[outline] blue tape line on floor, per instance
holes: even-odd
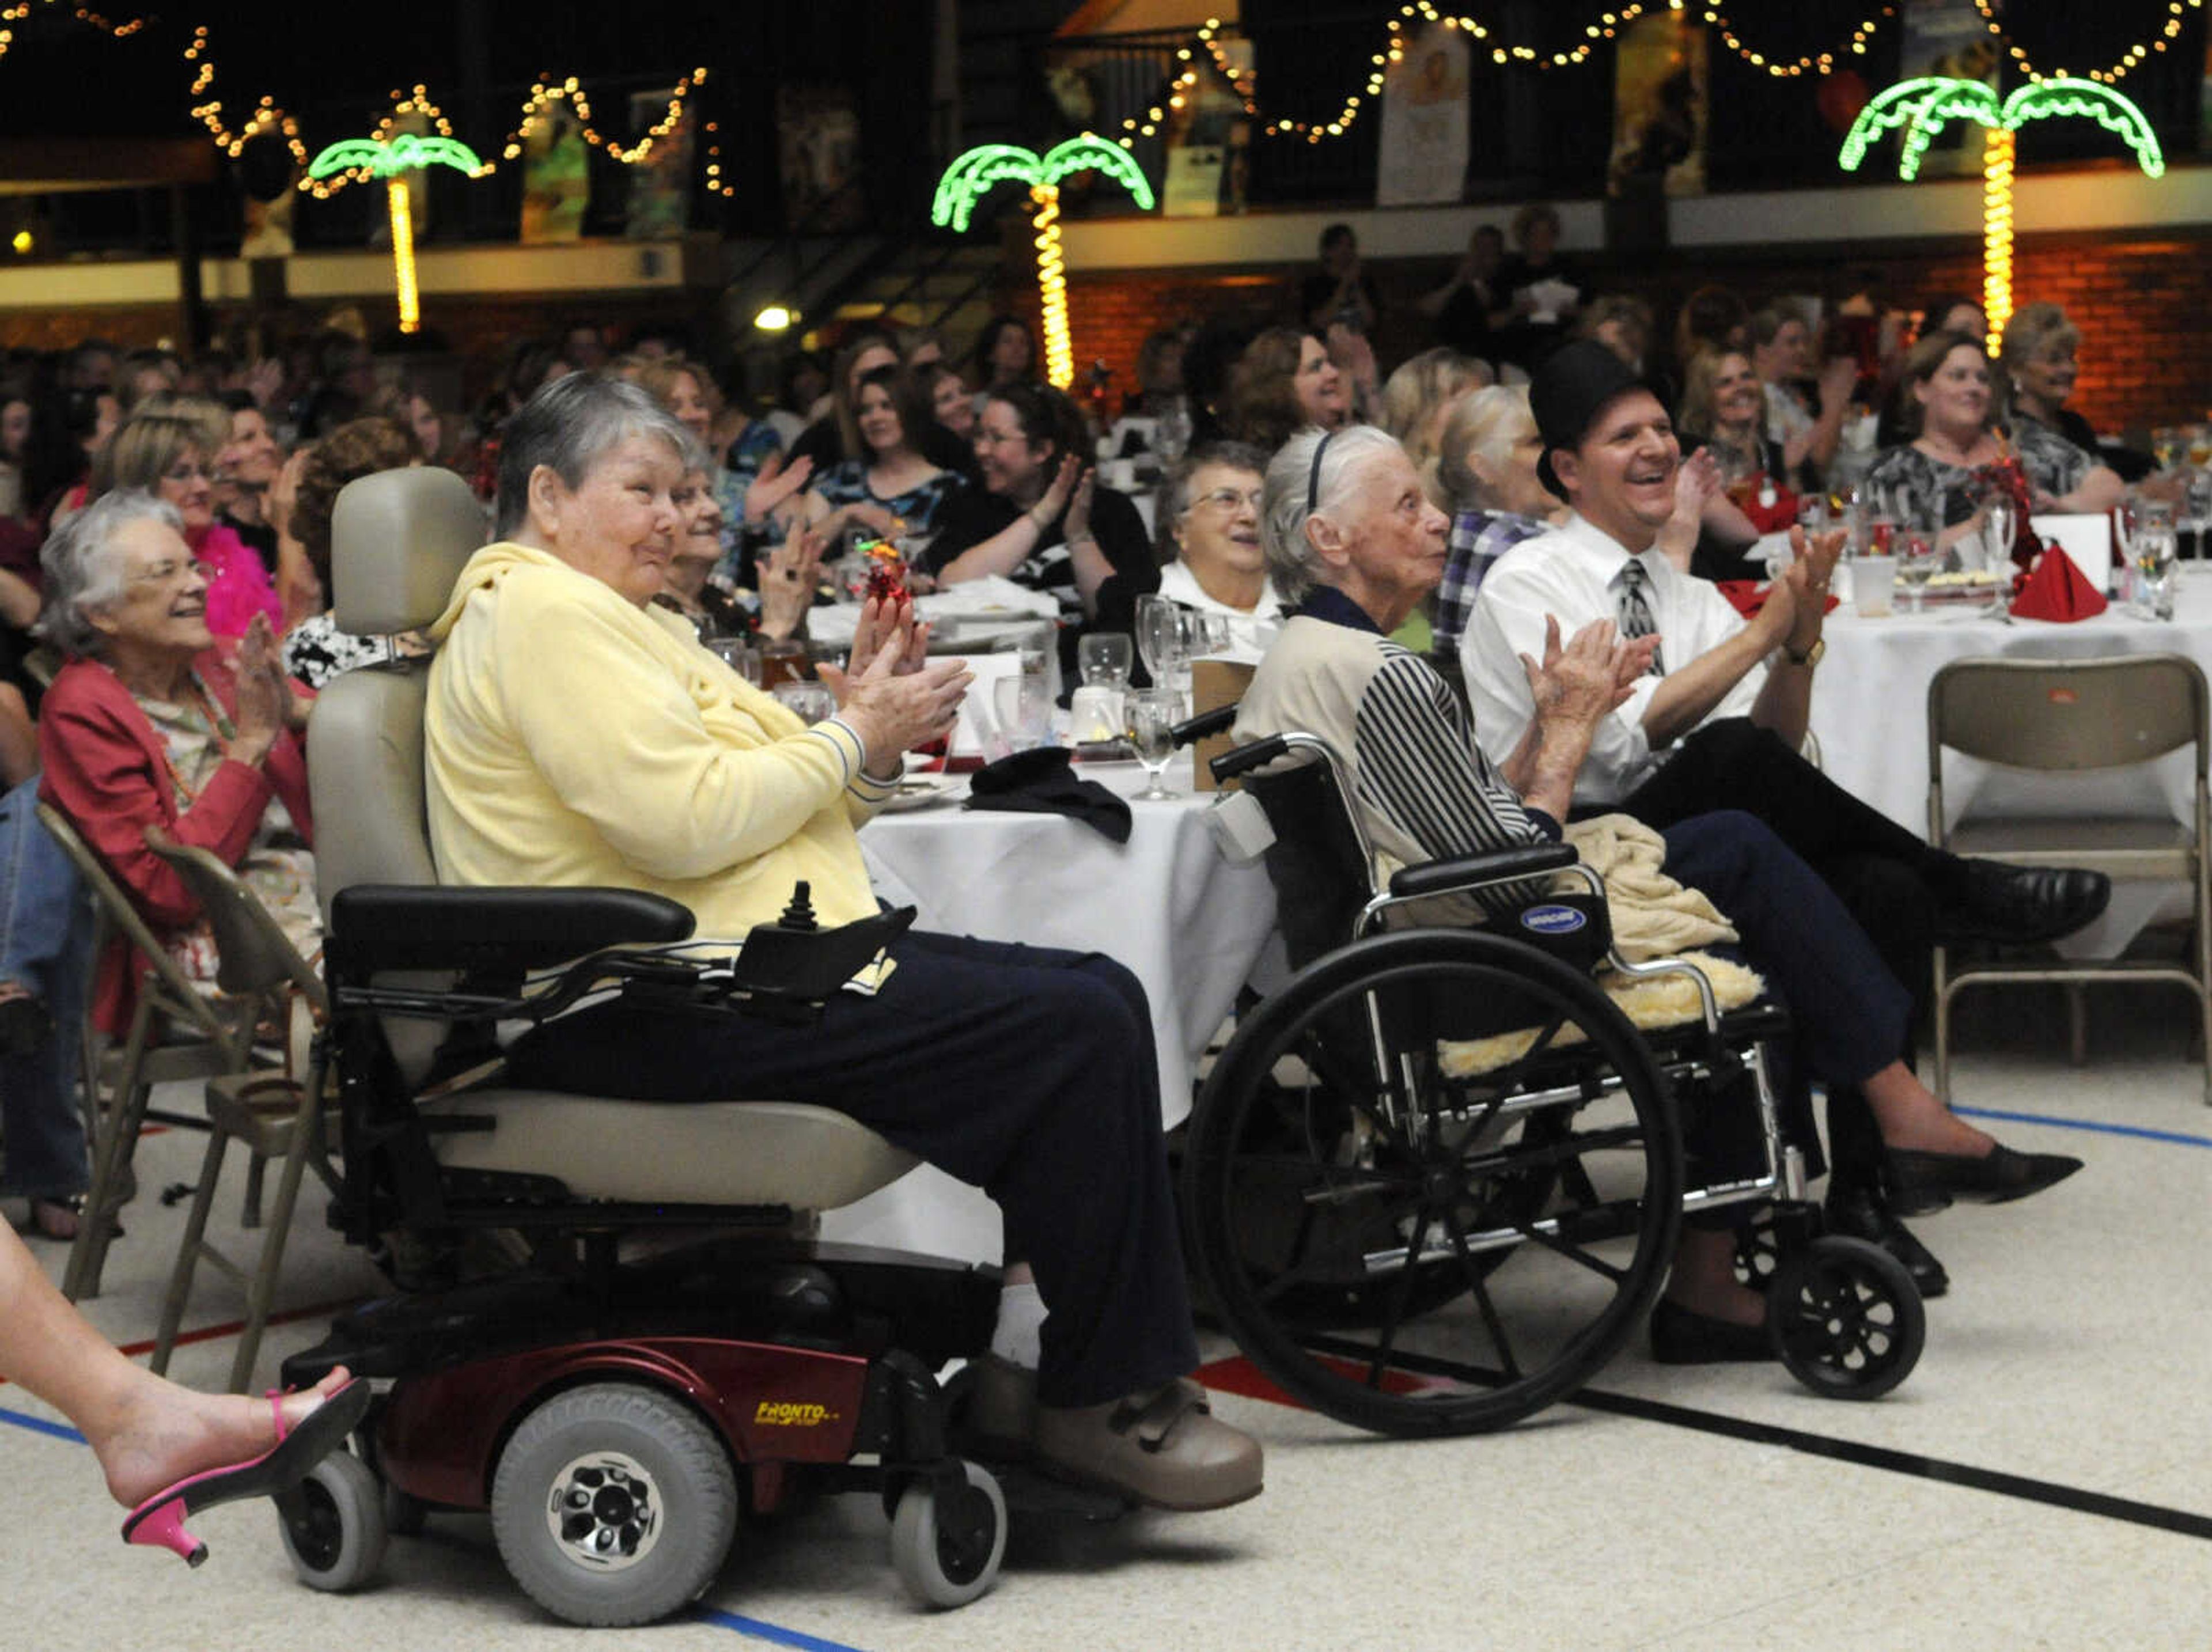
[[[30,1414],[0,1407],[0,1422],[78,1443],[87,1443],[81,1432],[67,1425]]]
[[[2104,1133],[2201,1148],[2212,1148],[2212,1137],[2132,1126],[1990,1108],[1955,1107],[1952,1110],[1960,1115],[2014,1122],[2042,1125],[2099,1133]]]
[[[706,1622],[779,1645],[799,1649],[800,1652],[859,1652],[845,1643],[821,1638],[716,1608],[702,1606],[697,1610],[697,1616]]]

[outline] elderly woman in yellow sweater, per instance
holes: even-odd
[[[471,559],[438,623],[426,726],[431,835],[441,879],[453,884],[612,885],[665,895],[693,910],[702,937],[737,938],[775,917],[802,878],[823,922],[842,924],[877,910],[854,834],[898,779],[902,752],[949,727],[966,678],[957,665],[925,661],[926,630],[905,610],[865,613],[847,668],[824,668],[839,709],[811,727],[700,647],[688,623],[652,604],[673,551],[685,432],[642,391],[600,375],[574,374],[546,386],[508,424],[501,456],[496,542]],[[994,1197],[1036,1283],[1009,1291],[985,1379],[995,1432],[1020,1434],[1049,1465],[1161,1508],[1213,1509],[1255,1495],[1262,1484],[1258,1444],[1208,1415],[1202,1391],[1182,1376],[1197,1363],[1161,1134],[1154,1053],[1142,987],[1111,959],[910,932],[876,992],[840,993],[811,1029],[674,1014],[619,999],[543,1026],[508,1052],[514,1083],[656,1101],[781,1097],[833,1107]]]

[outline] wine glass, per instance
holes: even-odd
[[[1918,533],[1899,534],[1895,539],[1897,561],[1896,579],[1906,587],[1911,599],[1911,611],[1917,615],[1923,611],[1925,589],[1930,578],[1939,569],[1942,558],[1930,539]]]
[[[2009,498],[1991,498],[1985,506],[1985,521],[1982,543],[1986,571],[2002,580],[2009,573],[2017,530],[2014,507]]]
[[[1133,643],[1128,634],[1093,632],[1083,635],[1079,643],[1079,658],[1081,682],[1085,685],[1121,689],[1127,688],[1132,668]]]
[[[1193,434],[1193,421],[1185,398],[1170,397],[1156,418],[1153,446],[1164,465],[1171,465],[1180,460],[1187,451]]]
[[[823,721],[835,714],[837,708],[835,695],[829,686],[817,682],[798,680],[778,683],[772,691],[775,698],[809,725]]]
[[[1170,598],[1152,592],[1139,596],[1136,604],[1136,648],[1153,686],[1171,687],[1173,677],[1182,664],[1183,635],[1181,608]]]
[[[1181,695],[1170,689],[1155,688],[1137,691],[1127,699],[1131,740],[1138,757],[1146,771],[1148,785],[1137,797],[1138,800],[1174,799],[1182,795],[1164,787],[1162,777],[1175,752],[1174,730],[1182,719]]]

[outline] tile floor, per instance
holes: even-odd
[[[2212,1115],[2179,1028],[2185,999],[2100,1005],[2088,1068],[2065,1066],[2056,1019],[2029,997],[1995,1001],[1960,1070],[1959,1103],[2033,1117],[1990,1124],[2017,1147],[2079,1153],[2089,1168],[2031,1205],[1944,1213],[1917,1225],[1954,1273],[1953,1293],[1931,1305],[1927,1356],[1898,1394],[1874,1406],[1819,1401],[1773,1368],[1658,1369],[1632,1344],[1595,1386],[1674,1407],[1662,1422],[1569,1403],[1498,1437],[1415,1444],[1367,1438],[1301,1411],[1227,1396],[1219,1411],[1262,1436],[1270,1453],[1267,1494],[1219,1515],[1018,1528],[997,1592],[965,1611],[933,1616],[910,1606],[885,1562],[884,1517],[864,1499],[825,1500],[741,1536],[701,1610],[651,1630],[592,1632],[592,1647],[904,1649],[1263,1647],[1698,1649],[2203,1648],[2212,1631]],[[83,1446],[35,1426],[50,1414],[19,1392],[0,1388],[0,1482],[9,1485],[10,1536],[0,1546],[0,1648],[398,1649],[543,1648],[585,1639],[541,1614],[506,1578],[483,1520],[435,1520],[425,1538],[392,1540],[378,1584],[348,1598],[314,1594],[295,1582],[265,1504],[215,1510],[198,1522],[214,1553],[198,1572],[113,1540],[116,1521]],[[171,1132],[142,1145],[143,1186],[91,1317],[119,1342],[147,1339],[184,1210],[156,1204],[152,1191],[195,1173],[198,1139]],[[377,1276],[309,1221],[290,1265],[284,1303],[296,1309],[371,1291]],[[231,1345],[219,1334],[180,1351],[174,1375],[213,1387],[226,1375]],[[220,1327],[239,1300],[211,1278],[186,1323]],[[272,1332],[262,1370],[319,1334],[309,1316]],[[1749,1438],[1714,1430],[1711,1420],[1769,1425]],[[1946,1476],[1946,1464],[2014,1478],[1999,1483]]]

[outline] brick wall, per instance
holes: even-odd
[[[2173,237],[2118,240],[2052,237],[2022,240],[2015,252],[2015,302],[2057,301],[2082,331],[2081,374],[2071,404],[2101,430],[2122,430],[2212,416],[2212,286],[2205,273],[2212,241]],[[1114,371],[1117,391],[1133,387],[1138,349],[1146,334],[1179,318],[1237,317],[1260,325],[1292,319],[1294,282],[1305,270],[1294,265],[1265,271],[1202,270],[1085,272],[1070,277],[1071,330],[1079,375],[1102,357]],[[1910,308],[1944,291],[1980,292],[1979,252],[1898,251],[1875,256],[1832,250],[1776,256],[1719,253],[1692,266],[1682,253],[1636,266],[1593,256],[1582,261],[1600,290],[1638,292],[1651,303],[1665,337],[1683,295],[1708,280],[1731,285],[1755,304],[1770,295],[1822,291],[1843,258],[1883,269],[1894,301]],[[1412,307],[1413,299],[1443,276],[1447,260],[1370,262],[1386,311],[1376,343],[1385,367],[1434,342]]]

